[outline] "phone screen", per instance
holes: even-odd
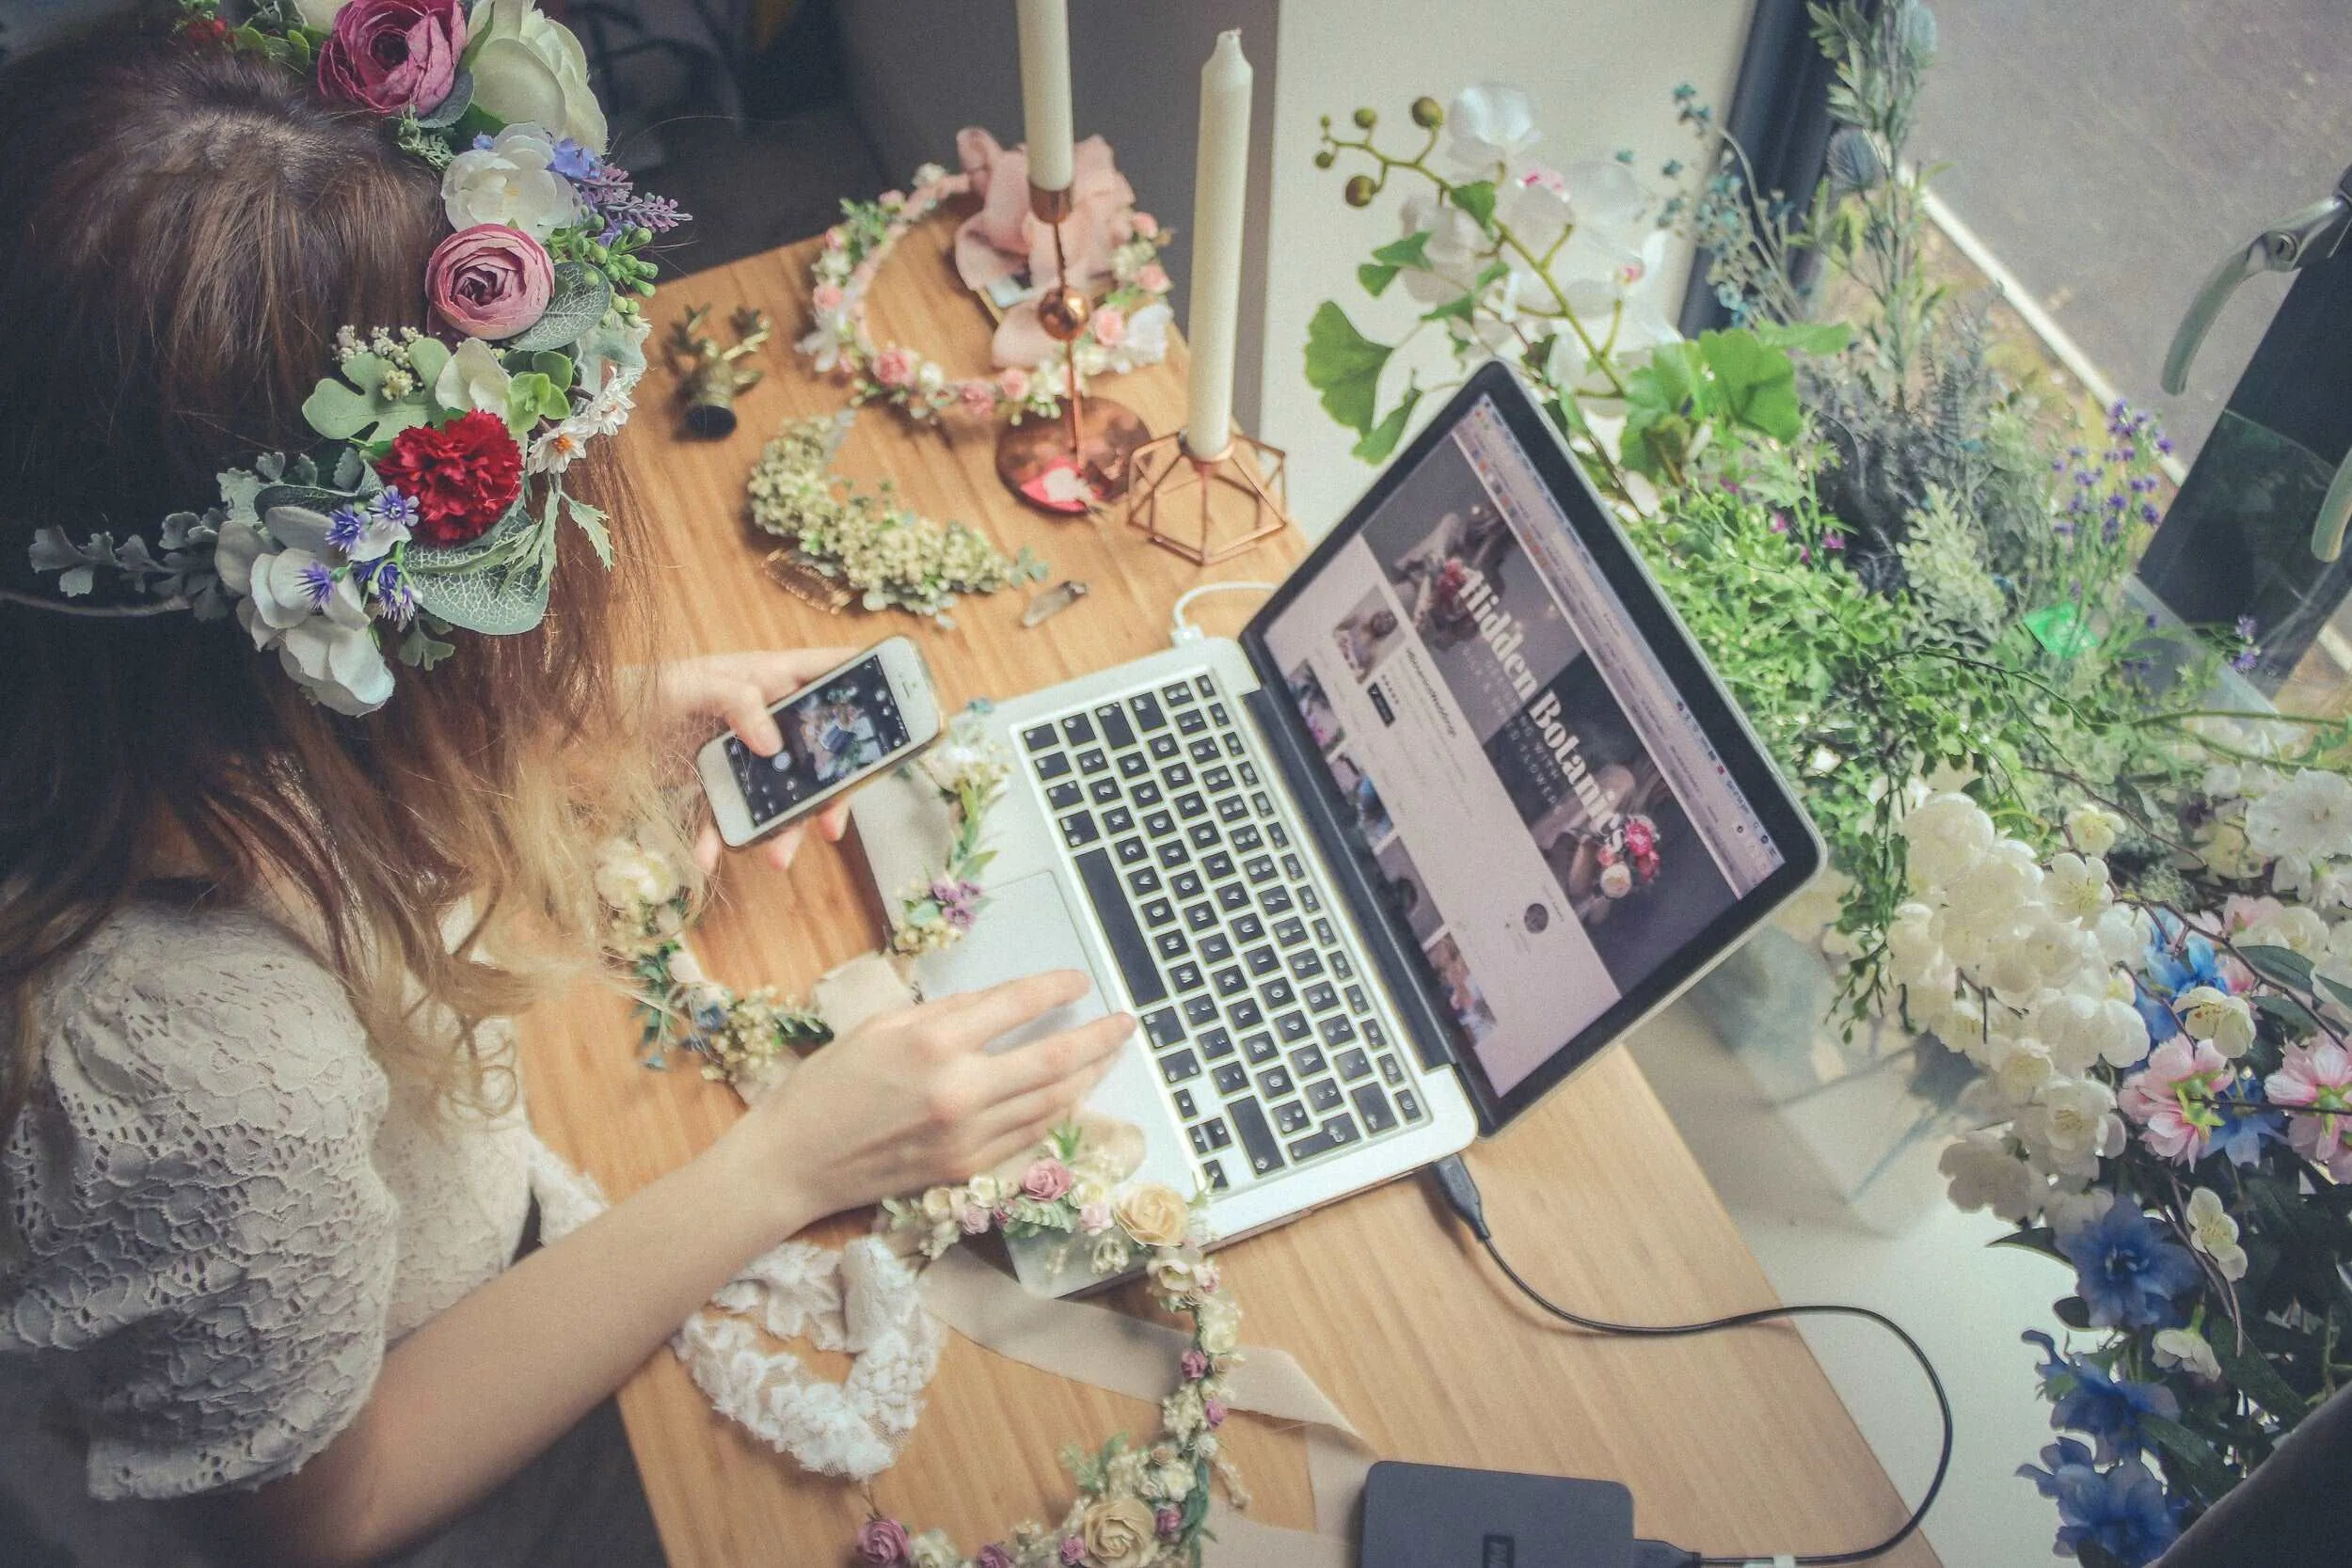
[[[905,721],[893,700],[880,656],[874,654],[771,709],[783,736],[783,748],[772,757],[761,757],[730,734],[723,746],[755,830],[788,815],[807,801],[903,747],[908,738]]]

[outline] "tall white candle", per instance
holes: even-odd
[[[1242,54],[1239,30],[1223,32],[1202,71],[1191,257],[1189,408],[1184,445],[1194,456],[1208,457],[1223,452],[1230,439],[1247,185],[1252,69]]]
[[[1037,188],[1058,191],[1070,188],[1073,179],[1073,130],[1068,23],[1066,0],[1016,0],[1024,113],[1030,183]]]

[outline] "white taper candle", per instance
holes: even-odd
[[[1189,408],[1184,445],[1190,453],[1204,458],[1222,453],[1230,440],[1248,172],[1252,69],[1242,54],[1239,30],[1223,32],[1202,71],[1191,257]]]
[[[1059,191],[1069,189],[1073,181],[1073,127],[1068,22],[1066,0],[1016,0],[1024,115],[1030,184],[1038,188]]]

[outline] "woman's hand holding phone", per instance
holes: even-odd
[[[689,751],[707,737],[711,723],[723,722],[755,754],[769,758],[782,749],[783,737],[769,709],[776,702],[828,673],[852,656],[854,648],[833,648],[745,652],[706,656],[665,663],[655,670],[657,711],[680,731]],[[794,824],[761,843],[761,853],[778,869],[789,866],[801,845],[806,824]],[[847,799],[835,801],[810,820],[828,842],[837,842],[847,830]],[[696,838],[696,856],[706,872],[716,865],[723,845],[716,826],[706,820]]]

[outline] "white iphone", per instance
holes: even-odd
[[[712,738],[698,752],[697,768],[723,841],[730,847],[743,847],[801,818],[878,772],[919,752],[937,737],[942,727],[939,705],[927,665],[915,645],[904,637],[891,637],[771,705],[784,746],[772,758],[757,755],[730,731]]]

